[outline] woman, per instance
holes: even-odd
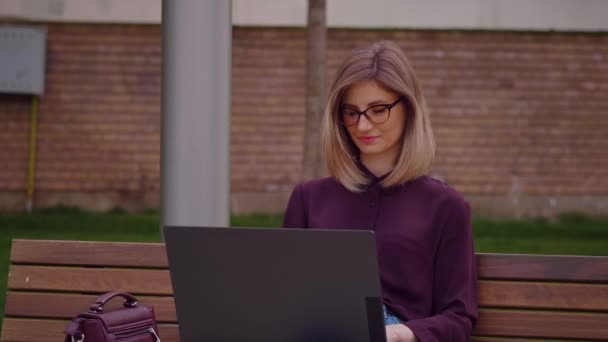
[[[296,186],[289,201],[283,225],[288,228],[366,229],[375,230],[388,341],[430,341],[453,342],[468,341],[477,318],[476,269],[470,218],[470,207],[460,194],[443,183],[427,176],[434,156],[434,142],[431,125],[419,83],[403,51],[393,42],[381,41],[367,48],[356,50],[341,65],[332,84],[321,132],[324,157],[331,177],[311,181]]]

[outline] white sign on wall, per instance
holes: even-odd
[[[16,26],[0,26],[0,93],[29,94],[42,95],[44,91],[45,75],[46,37],[46,31],[42,29]]]

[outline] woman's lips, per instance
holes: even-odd
[[[375,142],[376,141],[378,137],[376,136],[361,136],[357,138],[362,142],[366,144],[370,144]]]

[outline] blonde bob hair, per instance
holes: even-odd
[[[321,141],[324,159],[329,173],[348,189],[354,192],[362,192],[370,181],[358,166],[359,150],[351,139],[345,127],[341,124],[340,113],[343,96],[351,85],[364,80],[374,80],[383,86],[401,95],[405,100],[405,127],[402,139],[401,151],[394,168],[382,182],[383,187],[397,185],[427,174],[430,170],[435,152],[435,145],[430,120],[418,80],[404,52],[396,43],[389,41],[379,41],[368,47],[353,51],[340,66],[330,88],[328,102],[323,119],[321,131]]]

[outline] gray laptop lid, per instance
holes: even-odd
[[[365,231],[291,229],[165,227],[164,232],[179,325],[181,341],[235,341],[296,342],[313,341],[384,342],[385,337],[374,233]]]

